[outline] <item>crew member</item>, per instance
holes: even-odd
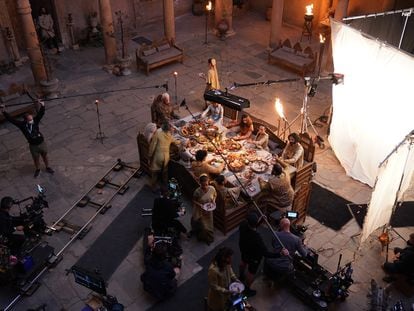
[[[157,185],[161,180],[161,184],[166,185],[168,180],[168,165],[170,157],[170,147],[172,143],[178,145],[181,143],[175,140],[172,135],[170,131],[170,125],[168,121],[164,121],[162,127],[156,131],[152,138],[150,143],[148,155],[150,159],[151,163],[151,173],[152,171],[151,183],[150,185],[153,191],[156,191]]]
[[[254,129],[253,125],[253,121],[251,119],[248,115],[242,115],[241,120],[232,120],[227,126],[227,128],[231,128],[236,127],[235,131],[239,134],[232,138],[235,140],[242,140],[250,138],[252,134]]]
[[[170,101],[170,96],[168,93],[164,93],[161,95],[157,96],[154,100],[152,105],[151,106],[151,114],[152,122],[156,124],[160,128],[164,122],[167,121],[169,122],[173,119],[179,119],[179,116],[175,115],[174,108]]]
[[[260,220],[256,212],[250,212],[247,216],[246,220],[242,222],[239,228],[239,246],[241,254],[241,261],[239,266],[240,278],[245,283],[245,290],[244,294],[247,296],[252,296],[256,295],[256,290],[252,290],[250,287],[254,280],[254,277],[258,269],[262,259],[262,257],[271,258],[277,258],[281,256],[281,253],[273,253],[268,251],[261,236],[257,231],[257,228],[260,224]],[[289,252],[285,249],[283,249],[282,254],[288,256]]]
[[[178,234],[182,233],[184,234],[188,231],[176,217],[179,217],[181,212],[179,210],[180,205],[178,201],[168,197],[168,192],[167,188],[163,186],[161,189],[161,196],[155,199],[154,202],[152,212],[152,227],[156,233],[163,233],[167,232],[169,228],[173,228]]]
[[[209,179],[206,174],[202,174],[199,179],[200,186],[194,191],[193,198],[193,212],[191,220],[192,233],[196,235],[197,239],[204,242],[209,246],[214,240],[213,212],[205,209],[207,202],[210,206],[215,205],[217,195],[216,191],[214,187],[209,185]]]
[[[2,198],[1,202],[0,213],[0,235],[7,239],[10,250],[13,255],[18,255],[19,251],[25,240],[24,234],[17,234],[24,231],[24,227],[19,217],[14,217],[9,214],[11,208],[13,204],[13,199],[8,196]]]
[[[407,246],[403,249],[399,248],[395,248],[394,251],[396,258],[393,262],[388,262],[384,263],[383,268],[385,272],[390,275],[383,278],[384,281],[389,282],[396,280],[396,275],[405,275],[414,280],[414,233],[411,233],[407,242]]]
[[[208,116],[207,122],[210,123],[220,126],[223,124],[223,115],[224,111],[222,105],[219,104],[215,102],[210,103],[207,108],[201,115],[202,119]]]
[[[5,106],[3,105],[1,106],[4,117],[10,122],[20,129],[27,140],[29,144],[29,148],[35,165],[35,169],[34,178],[38,177],[40,170],[40,164],[39,159],[41,155],[43,160],[46,167],[46,172],[53,174],[54,170],[49,166],[47,145],[42,134],[39,129],[39,125],[40,121],[45,113],[45,106],[43,101],[38,101],[40,105],[40,108],[34,118],[32,114],[25,114],[24,121],[20,121],[16,119],[11,117],[5,110]]]
[[[291,133],[288,137],[288,143],[284,149],[281,156],[284,162],[296,167],[298,169],[302,167],[303,166],[304,158],[304,151],[303,147],[300,143],[300,138],[298,134],[296,133]]]
[[[288,169],[288,165],[279,159],[276,159],[277,163],[273,166],[271,174],[267,182],[260,177],[258,177],[259,185],[260,183],[261,192],[258,198],[257,197],[257,202],[262,206],[269,208],[268,212],[272,212],[276,209],[285,212],[291,209],[294,196],[294,190],[291,184],[290,174]]]
[[[51,15],[47,13],[46,9],[42,6],[40,14],[38,18],[38,26],[39,24],[42,39],[45,41],[49,49],[56,48],[58,54],[59,52],[58,42],[54,29],[54,23]]]
[[[175,292],[177,288],[177,280],[176,278],[179,273],[179,268],[173,266],[166,260],[167,254],[167,246],[163,243],[159,242],[153,248],[151,257],[145,263],[146,270],[141,276],[141,281],[143,282],[144,290],[146,291],[158,300],[164,300],[172,296]]]
[[[252,143],[259,149],[263,149],[267,151],[269,151],[268,143],[269,141],[269,136],[266,132],[266,130],[265,126],[261,125],[258,130],[256,135],[255,136],[252,140]]]
[[[218,251],[211,264],[208,270],[208,284],[209,288],[208,293],[207,303],[209,310],[214,311],[220,311],[227,310],[227,305],[230,297],[232,293],[229,288],[230,284],[234,282],[239,281],[234,273],[231,265],[232,261],[233,250],[226,247],[221,247]]]
[[[288,252],[292,255],[297,252],[304,257],[308,255],[308,250],[304,246],[301,239],[295,235],[290,232],[290,226],[291,224],[289,218],[281,218],[279,226],[281,230],[275,233],[280,241],[282,242],[283,246],[280,243],[276,238],[273,242],[274,248],[276,253],[280,253],[284,246]],[[278,258],[267,258],[265,261],[265,273],[273,279],[282,276],[291,274],[293,270],[292,258],[289,256],[282,256]]]

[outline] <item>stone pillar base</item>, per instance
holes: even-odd
[[[44,80],[40,81],[42,96],[44,96],[48,99],[53,99],[58,97],[58,94],[59,80],[55,78],[49,81],[47,80]]]

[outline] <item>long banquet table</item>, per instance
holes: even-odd
[[[260,187],[258,179],[260,177],[264,180],[268,180],[272,170],[275,155],[263,149],[259,149],[253,144],[247,140],[236,141],[231,145],[240,146],[240,150],[222,150],[225,152],[218,152],[217,147],[221,148],[221,144],[218,140],[213,138],[207,139],[198,139],[203,135],[201,132],[193,133],[193,135],[183,135],[182,128],[199,119],[200,114],[197,113],[195,121],[191,115],[174,123],[174,137],[179,140],[184,144],[190,138],[194,144],[190,147],[185,147],[187,152],[194,156],[197,150],[204,149],[208,150],[207,161],[213,165],[220,165],[224,158],[229,165],[229,159],[240,156],[244,165],[240,169],[232,170],[226,164],[222,173],[226,178],[227,181],[235,186],[242,184],[244,193],[252,199],[260,193]],[[237,134],[234,131],[218,124],[217,136],[221,136],[223,140],[229,140]],[[292,176],[297,169],[289,165],[289,171]],[[211,139],[213,139],[214,144],[211,143]],[[191,170],[188,164],[187,169]]]

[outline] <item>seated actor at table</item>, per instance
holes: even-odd
[[[251,142],[259,149],[263,149],[267,151],[269,150],[268,144],[269,140],[269,136],[266,132],[266,127],[262,125],[260,125],[256,135],[254,137]]]
[[[213,102],[209,104],[207,108],[201,115],[202,118],[208,117],[207,122],[215,125],[220,126],[223,124],[223,115],[224,111],[222,105],[219,104],[215,102]]]
[[[206,205],[208,202],[210,206],[214,206],[216,201],[217,193],[214,187],[209,185],[209,180],[208,175],[204,174],[200,176],[199,181],[200,186],[194,191],[193,198],[193,209],[191,221],[192,233],[196,235],[197,239],[204,242],[209,246],[214,240],[213,210],[206,210]]]
[[[240,195],[241,189],[242,188],[238,186],[234,187],[226,187],[226,181],[224,175],[220,174],[215,179],[212,183],[216,190],[220,194],[224,201],[225,205],[225,209],[228,209],[236,207],[238,205],[237,201]]]
[[[296,167],[298,169],[302,167],[303,166],[304,158],[304,150],[301,144],[300,143],[300,138],[298,134],[296,133],[291,133],[288,137],[288,143],[284,149],[281,156],[284,162]]]
[[[236,140],[242,140],[250,138],[252,134],[254,129],[253,125],[253,121],[251,119],[248,115],[242,115],[241,119],[239,120],[232,120],[227,126],[227,128],[231,128],[235,127],[236,129],[235,130],[238,134],[232,139]]]
[[[267,213],[270,213],[277,209],[284,212],[291,209],[294,196],[294,190],[291,184],[290,174],[288,169],[288,165],[279,159],[277,159],[278,164],[277,162],[273,167],[271,175],[266,183],[260,176],[258,179],[260,185],[261,191],[260,195],[257,199],[258,206],[263,206],[266,211],[267,208]]]
[[[216,175],[220,174],[223,170],[225,166],[225,163],[223,162],[218,163],[217,166],[210,165],[206,160],[207,155],[207,151],[205,150],[198,150],[195,155],[195,161],[192,162],[192,171],[197,178],[203,174],[212,175]]]

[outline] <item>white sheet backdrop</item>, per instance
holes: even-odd
[[[339,22],[331,20],[333,57],[335,72],[344,74],[344,85],[333,86],[333,113],[329,141],[335,153],[348,175],[373,187],[378,173],[378,166],[414,127],[414,58],[407,54],[368,37],[359,31]]]
[[[392,152],[386,161],[381,165],[368,208],[367,214],[365,218],[360,242],[365,241],[371,233],[380,227],[388,224],[394,207],[395,200],[401,201],[405,190],[409,187],[412,177],[414,169],[414,133],[410,139],[409,135],[396,150]]]

